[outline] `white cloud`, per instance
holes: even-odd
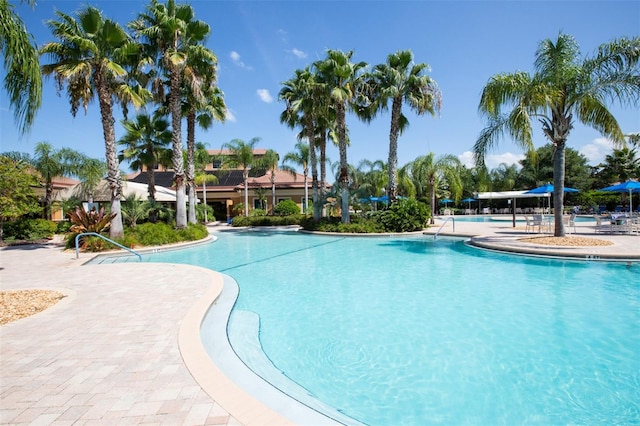
[[[241,57],[239,53],[235,51],[231,51],[229,56],[233,63],[239,67],[242,68],[248,69],[252,69],[251,67],[246,65],[241,59]]]
[[[585,145],[578,149],[579,152],[587,158],[589,164],[596,165],[604,161],[605,156],[612,153],[613,148],[613,144],[609,139],[600,137],[595,139],[589,144]]]
[[[237,120],[235,116],[231,110],[229,109],[227,109],[225,115],[225,121],[235,123]]]
[[[520,168],[519,161],[526,157],[522,154],[516,154],[509,152],[498,154],[490,154],[485,156],[485,163],[488,170],[498,167],[499,164],[505,163],[510,166],[514,164]],[[473,152],[467,151],[457,157],[460,159],[460,160],[466,167],[471,168],[475,166],[474,161]]]
[[[273,98],[267,89],[258,89],[257,92],[257,94],[263,102],[268,103],[269,103],[273,102]]]
[[[296,48],[295,48],[290,52],[298,58],[303,59],[307,57],[307,54],[303,51]]]
[[[468,168],[472,168],[475,166],[473,153],[469,151],[465,151],[464,153],[458,156],[459,160]]]

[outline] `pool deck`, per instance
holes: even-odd
[[[214,366],[203,351],[198,328],[203,314],[220,293],[222,286],[221,276],[213,271],[193,266],[143,263],[100,264],[81,265],[93,256],[83,253],[77,261],[74,252],[63,251],[59,244],[53,243],[0,248],[0,286],[1,290],[50,289],[61,291],[66,297],[54,306],[38,314],[0,327],[0,424],[28,424],[76,425],[89,424],[156,424],[187,425],[288,424],[292,422],[249,396]],[[613,241],[614,245],[593,247],[560,247],[534,245],[517,240],[527,235],[522,227],[513,228],[510,222],[458,222],[453,233],[451,221],[445,225],[440,235],[473,237],[474,243],[485,247],[543,255],[559,255],[582,259],[612,259],[640,261],[640,236],[595,234],[593,224],[578,222],[578,235]],[[425,233],[436,233],[441,221]]]

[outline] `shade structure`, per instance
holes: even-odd
[[[440,200],[440,203],[444,203],[446,208],[448,205],[448,203],[452,203],[455,201],[447,198],[445,199]]]
[[[633,181],[628,181],[600,189],[600,191],[617,192],[624,193],[629,192],[629,211],[631,214],[633,210],[632,201],[632,193],[636,192],[640,192],[640,182]]]
[[[102,179],[92,193],[89,193],[81,183],[61,191],[57,194],[56,199],[65,200],[73,197],[77,197],[84,201],[103,202],[111,202],[111,191],[107,179]],[[132,195],[141,200],[146,200],[148,196],[148,185],[134,182],[122,181],[122,199]],[[176,202],[176,196],[175,190],[155,185],[155,200],[161,202]]]

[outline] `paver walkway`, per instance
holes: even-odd
[[[2,289],[47,288],[58,289],[69,295],[52,308],[41,313],[0,327],[0,423],[5,424],[49,424],[56,425],[107,424],[230,425],[240,424],[207,395],[192,377],[182,361],[178,346],[178,332],[181,320],[211,284],[211,273],[200,268],[166,264],[132,263],[116,265],[89,265],[80,267],[81,260],[74,260],[75,254],[61,251],[59,247],[49,245],[38,247],[30,246],[3,248],[0,252],[0,285]]]

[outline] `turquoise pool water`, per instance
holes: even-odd
[[[240,314],[249,311],[259,316],[259,339],[265,353],[274,366],[310,394],[360,422],[372,425],[475,424],[640,424],[640,266],[539,259],[490,253],[467,247],[459,240],[419,238],[350,238],[284,233],[220,233],[218,241],[206,246],[145,256],[145,260],[203,265],[234,277],[241,288],[228,330],[231,342],[242,342]]]

